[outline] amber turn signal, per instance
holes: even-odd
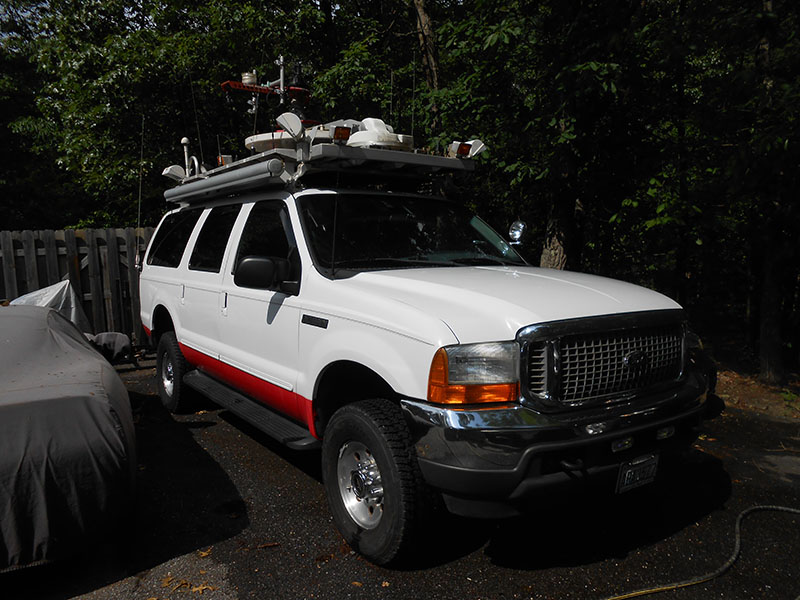
[[[344,143],[348,141],[350,137],[351,133],[351,128],[338,126],[334,128],[333,137],[334,142],[340,143]]]
[[[429,377],[427,399],[431,402],[439,404],[465,404],[518,402],[519,394],[519,385],[518,381],[506,383],[486,383],[454,384],[450,383],[450,370],[448,354],[445,348],[441,348],[436,352],[431,365]]]

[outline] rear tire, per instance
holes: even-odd
[[[351,547],[374,563],[382,565],[399,559],[411,545],[414,532],[421,516],[420,493],[422,485],[408,429],[399,406],[387,400],[366,400],[344,406],[333,415],[324,433],[322,452],[322,476],[330,508],[337,528]]]
[[[188,394],[188,389],[183,383],[183,376],[188,370],[188,366],[179,346],[174,332],[170,331],[161,335],[158,345],[156,367],[158,391],[163,406],[172,413],[184,412],[189,403]]]

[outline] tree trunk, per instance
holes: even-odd
[[[333,17],[333,6],[331,0],[320,0],[319,5],[324,18],[325,26],[325,37],[327,42],[323,53],[325,66],[332,66],[336,61],[340,48]]]
[[[769,32],[765,31],[760,39],[756,59],[756,64],[762,72],[762,84],[764,88],[764,101],[762,104],[762,108],[770,106],[772,98],[772,89],[774,84],[770,72],[770,56],[771,46]],[[773,9],[773,4],[772,0],[763,0],[763,9],[764,13],[771,13]]]
[[[546,237],[540,259],[540,266],[544,268],[548,268],[564,270],[567,264],[567,252],[565,246],[565,236],[561,222],[554,218],[548,219]]]
[[[561,270],[578,267],[580,262],[579,249],[579,235],[578,216],[582,211],[582,205],[575,184],[577,168],[575,154],[570,144],[559,144],[556,149],[553,164],[553,170],[558,173],[557,186],[549,211],[545,238],[540,259],[540,267],[552,268]],[[559,124],[562,134],[566,126],[563,119]]]
[[[783,349],[782,338],[782,290],[780,272],[781,265],[779,263],[782,253],[779,248],[776,252],[769,251],[765,253],[761,295],[759,338],[759,360],[760,364],[759,379],[767,383],[778,384],[783,383],[785,376],[785,367],[782,354]]]
[[[423,64],[425,68],[427,85],[434,90],[439,90],[439,79],[438,54],[437,47],[433,25],[425,5],[425,0],[413,0],[416,18],[417,29],[422,56]]]
[[[426,81],[429,89],[434,91],[439,89],[439,76],[438,53],[434,29],[432,21],[427,11],[425,4],[425,0],[413,0],[413,4],[417,30],[422,58],[423,65],[425,69]],[[432,126],[435,128],[438,117],[438,108],[434,102],[430,109],[432,116]]]
[[[578,224],[578,217],[582,210],[580,199],[574,199],[574,191],[567,185],[561,194],[561,198],[557,198],[551,206],[547,224],[546,235],[540,259],[540,267],[564,270],[578,267],[580,262],[580,228]]]
[[[678,7],[676,29],[678,33],[679,42],[674,49],[676,56],[676,119],[679,207],[689,207],[689,197],[688,174],[689,166],[687,137],[686,133],[687,113],[686,90],[686,48],[683,24],[684,6],[684,1],[680,0]],[[687,304],[689,300],[689,284],[688,275],[691,270],[691,263],[688,249],[693,243],[684,232],[677,243],[674,279],[675,285],[675,299],[682,304]]]
[[[780,214],[780,209],[768,209],[773,214],[764,219],[762,240],[764,244],[764,258],[761,285],[759,337],[759,360],[760,364],[759,379],[769,383],[781,383],[785,377],[785,368],[782,355],[783,345],[782,326],[782,290],[780,272],[780,267],[784,254],[781,241],[783,239]],[[761,113],[771,106],[772,100],[773,81],[770,68],[770,57],[771,47],[769,29],[763,32],[756,54],[756,64],[762,75],[762,98],[758,110],[758,120],[761,121]],[[763,0],[763,9],[766,14],[772,12],[773,5],[772,0]],[[767,207],[773,206],[773,198],[767,197],[766,202]],[[777,207],[781,206],[781,202],[774,202]]]

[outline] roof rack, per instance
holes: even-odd
[[[306,128],[301,120],[293,113],[283,113],[277,120],[280,130],[248,137],[244,144],[258,154],[206,171],[195,157],[189,157],[187,138],[183,139],[185,168],[174,164],[163,171],[164,175],[180,183],[164,193],[166,201],[178,203],[191,203],[219,198],[257,188],[295,188],[302,177],[312,174],[330,172],[347,172],[361,175],[374,174],[421,176],[441,172],[466,172],[474,169],[474,162],[470,159],[486,148],[478,139],[467,142],[453,142],[448,148],[448,156],[428,155],[414,150],[411,136],[396,133],[380,119],[342,120]]]

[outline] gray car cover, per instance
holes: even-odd
[[[134,430],[127,391],[113,367],[91,346],[73,324],[52,309],[32,306],[0,307],[0,572],[64,557],[100,538],[124,517],[129,508],[136,464]]]
[[[73,322],[99,352],[112,364],[122,360],[128,360],[137,365],[132,349],[130,339],[127,335],[116,332],[102,332],[96,335],[91,334],[92,329],[78,297],[68,280],[66,280],[18,297],[10,302],[11,306],[22,305],[27,305],[48,307],[56,309],[63,316]]]
[[[53,308],[75,324],[82,333],[91,333],[92,329],[81,303],[69,280],[65,280],[18,297],[11,301],[10,305],[28,305],[41,306]]]

